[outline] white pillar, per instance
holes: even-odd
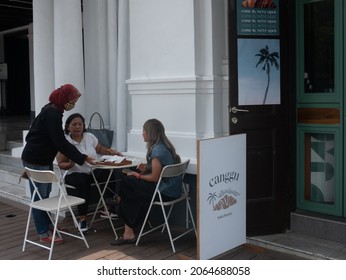
[[[93,112],[97,111],[103,116],[106,127],[109,127],[109,113],[108,78],[108,73],[107,41],[107,0],[101,0],[97,1],[91,0],[83,0],[84,41],[85,59],[85,89],[87,97],[86,113],[86,117],[89,117]],[[116,32],[116,29],[111,31]]]
[[[222,67],[225,54],[225,1],[201,0],[130,0],[130,7],[130,74],[128,84],[132,107],[131,114],[132,127],[128,137],[128,152],[135,154],[145,151],[141,134],[143,122],[150,118],[159,118],[165,126],[167,134],[182,157],[191,158],[191,163],[195,162],[197,157],[196,140],[204,138],[220,137],[227,134],[223,126],[225,114],[222,113],[227,109],[228,102],[225,102],[224,78],[222,72]]]
[[[225,95],[227,98],[227,93],[224,89],[226,84],[222,73],[225,54],[226,39],[225,22],[225,1],[204,0],[204,1],[194,1],[195,17],[195,26],[196,76],[201,77],[200,81],[198,81],[198,86],[199,90],[196,95],[196,99],[197,113],[196,117],[197,129],[197,134],[199,138],[207,138],[223,136],[228,134],[228,102],[225,102]]]
[[[84,115],[85,107],[85,96],[83,99],[84,89],[84,77],[83,54],[82,31],[81,0],[54,0],[54,55],[55,87],[59,87],[63,84],[70,83],[76,86],[82,92],[82,97],[78,102],[74,111],[78,111]]]
[[[116,112],[117,108],[117,84],[118,52],[118,33],[115,31],[118,30],[118,1],[111,0],[107,0],[107,41],[108,73],[108,89],[109,103],[110,121],[110,125],[111,129],[115,131],[115,135],[114,139],[117,139],[117,116]],[[117,141],[113,141],[113,146],[118,150],[122,150],[117,146]]]
[[[37,116],[43,106],[48,103],[48,97],[49,95],[55,87],[54,68],[54,38],[53,11],[53,0],[33,0],[33,22],[35,23],[33,26],[33,44],[34,66],[34,96],[30,96],[35,105],[31,108],[34,110]]]
[[[118,54],[117,87],[117,135],[116,142],[117,148],[121,151],[125,151],[127,147],[126,143],[128,138],[126,136],[127,132],[126,124],[127,116],[127,97],[128,93],[126,83],[127,78],[129,77],[128,72],[128,67],[129,61],[128,57],[129,43],[129,5],[128,1],[119,1],[119,24],[118,28],[119,32],[118,49]]]
[[[176,147],[178,153],[183,157],[188,157],[192,160],[196,158],[196,63],[194,14],[194,0],[150,0],[146,1],[136,0],[130,0],[130,7],[130,71],[131,75],[128,84],[132,107],[131,116],[132,127],[128,135],[128,151],[132,154],[144,156],[146,151],[142,136],[143,123],[149,118],[158,118],[165,126],[167,135]]]

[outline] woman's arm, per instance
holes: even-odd
[[[119,151],[114,150],[111,148],[107,148],[98,143],[95,149],[98,154],[103,155],[114,155],[123,156],[122,153],[118,152]]]
[[[152,172],[148,174],[144,174],[133,171],[126,174],[129,176],[135,176],[136,178],[151,182],[158,182],[158,180],[159,180],[162,168],[161,162],[160,162],[159,158],[156,158],[152,159]]]
[[[66,156],[59,152],[58,153],[56,157],[57,162],[60,169],[67,170],[71,168],[75,165],[75,163],[67,158]]]

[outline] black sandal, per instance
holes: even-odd
[[[123,237],[119,237],[121,238],[115,240],[110,243],[110,245],[115,246],[119,246],[129,244],[135,244],[137,239],[136,238],[132,239],[124,239]]]

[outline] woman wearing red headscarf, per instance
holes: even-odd
[[[79,165],[83,165],[85,161],[92,164],[94,160],[86,155],[79,152],[77,148],[66,140],[62,126],[62,119],[64,111],[68,111],[74,108],[75,104],[81,95],[77,89],[72,84],[65,84],[51,93],[49,97],[49,103],[42,108],[41,111],[34,120],[26,137],[26,143],[21,157],[24,166],[38,170],[53,170],[53,162],[57,153],[60,152]],[[36,229],[39,235],[40,241],[44,243],[52,243],[51,229],[51,222],[46,212],[34,209],[33,216]],[[51,191],[51,184],[42,184],[37,184],[40,195],[44,198],[48,198]],[[56,236],[54,242],[57,243],[62,243],[63,239]],[[30,182],[31,193],[33,193],[33,187]],[[35,201],[39,198],[36,196]]]

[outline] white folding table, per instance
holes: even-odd
[[[105,192],[107,188],[113,173],[116,169],[120,170],[125,168],[129,168],[137,166],[140,162],[133,160],[132,159],[130,164],[122,165],[99,164],[94,165],[90,165],[91,171],[95,184],[96,187],[100,195],[100,198],[98,202],[97,206],[90,223],[90,228],[91,228],[97,214],[97,213],[101,205],[105,209],[107,209],[107,206],[104,197]],[[98,181],[94,173],[95,169],[102,169],[109,170],[109,174],[107,179],[106,182],[98,182]],[[118,239],[118,236],[112,220],[110,215],[108,215],[108,219],[109,221],[115,236],[115,239]],[[100,185],[100,184],[104,185],[103,190]]]

